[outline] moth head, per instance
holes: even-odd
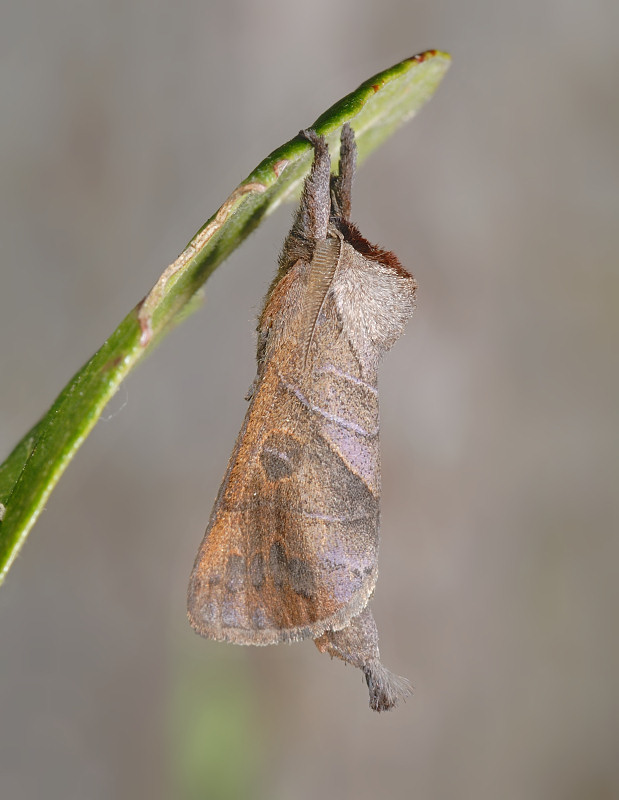
[[[343,238],[341,261],[333,288],[336,307],[344,330],[356,350],[375,361],[394,344],[414,310],[417,284],[412,275],[403,267],[395,254],[369,242],[352,222],[341,218],[333,221]]]

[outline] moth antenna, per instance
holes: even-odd
[[[341,240],[337,238],[330,238],[316,243],[311,263],[306,293],[304,300],[304,319],[302,325],[304,360],[303,367],[307,365],[309,352],[316,328],[317,321],[325,302],[326,297],[332,283],[339,262],[341,251]]]
[[[383,666],[379,659],[371,659],[364,665],[363,670],[370,694],[370,708],[378,712],[390,710],[397,706],[399,702],[403,701],[412,694],[412,688],[410,683],[406,678],[396,675]]]
[[[306,367],[310,348],[313,340],[317,322],[339,262],[341,247],[340,239],[327,238],[328,223],[331,210],[331,199],[330,156],[325,138],[310,128],[299,133],[314,146],[314,160],[309,174],[305,182],[296,226],[304,236],[315,239],[315,245],[310,267],[306,296],[304,302],[304,318],[302,324],[302,347],[304,354],[303,367]],[[345,125],[342,131],[342,145],[349,154],[351,141],[354,150],[354,135],[349,126]]]

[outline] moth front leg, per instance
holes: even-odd
[[[327,143],[324,137],[317,134],[313,129],[301,131],[301,135],[309,141],[314,147],[314,157],[310,172],[305,181],[300,205],[293,228],[292,233],[308,240],[322,240],[326,239],[331,208],[330,203],[330,178],[331,162]]]
[[[354,175],[356,168],[357,150],[353,128],[346,122],[341,130],[341,142],[338,175],[331,177],[331,189],[332,213],[341,218],[350,221],[352,185]]]
[[[329,630],[314,641],[319,651],[340,659],[362,670],[368,686],[370,697],[370,707],[378,712],[392,709],[412,692],[408,679],[396,675],[385,668],[380,661],[378,645],[378,631],[370,609],[367,605],[362,612],[351,620],[348,626],[338,631]]]

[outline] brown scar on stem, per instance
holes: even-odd
[[[263,183],[253,182],[238,186],[219,209],[210,223],[197,233],[182,253],[164,271],[150,292],[137,306],[137,316],[141,331],[140,345],[145,348],[150,341],[153,333],[151,322],[153,312],[162,298],[169,280],[186,266],[200,251],[212,237],[222,226],[243,196],[252,192],[261,193],[265,192],[267,188]]]
[[[289,159],[282,159],[278,161],[273,165],[273,170],[278,179],[289,163]]]
[[[107,371],[115,369],[123,362],[124,356],[119,355],[113,359],[107,362],[103,368],[103,371]]]
[[[416,62],[421,63],[428,59],[437,56],[439,51],[435,50],[429,50],[411,57],[408,60],[412,62]]]

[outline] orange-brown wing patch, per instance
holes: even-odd
[[[354,472],[321,431],[321,416],[303,395],[282,381],[275,364],[269,363],[252,400],[192,573],[188,599],[190,621],[199,633],[210,638],[246,644],[265,644],[320,635],[325,629],[341,627],[364,607],[374,586],[378,524],[378,501],[361,477]]]

